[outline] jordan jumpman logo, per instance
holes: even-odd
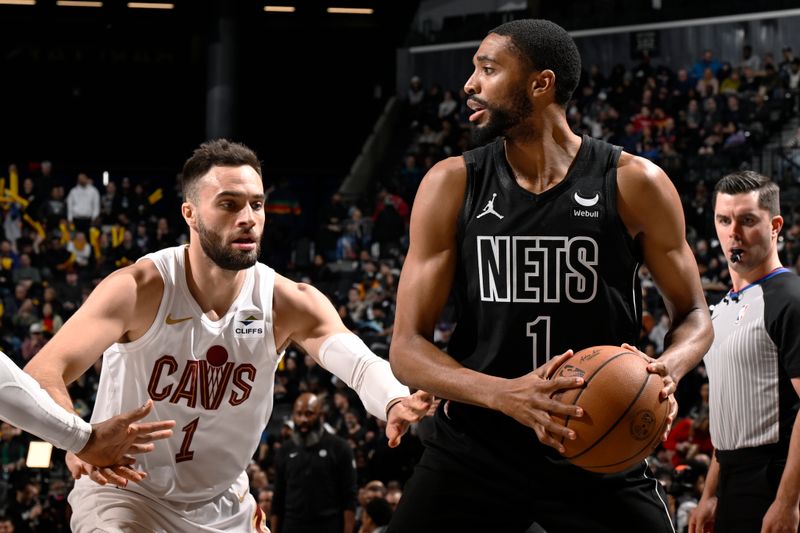
[[[493,207],[494,203],[497,193],[493,193],[492,199],[488,201],[486,205],[483,210],[476,218],[480,218],[488,214],[492,214],[496,216],[500,219],[504,219],[504,216],[499,214]]]

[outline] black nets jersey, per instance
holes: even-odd
[[[617,213],[617,165],[621,149],[586,136],[570,169],[561,183],[538,195],[519,186],[506,159],[502,137],[489,145],[464,153],[468,182],[459,224],[458,247],[459,258],[454,282],[457,324],[447,352],[466,367],[495,376],[518,377],[571,348],[576,350],[600,344],[636,343],[641,323],[641,292],[638,275],[641,253]]]

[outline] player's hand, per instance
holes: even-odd
[[[386,430],[386,435],[389,441],[389,446],[393,448],[399,445],[402,437],[411,425],[418,422],[427,414],[434,400],[433,395],[423,391],[418,391],[413,394],[403,398],[389,409]]]
[[[768,510],[762,521],[761,533],[797,533],[800,522],[800,508],[796,505],[788,505],[776,499],[771,505]]]
[[[523,425],[533,428],[540,442],[563,453],[565,449],[559,441],[562,437],[572,440],[576,438],[575,432],[552,420],[550,413],[563,416],[580,417],[584,413],[580,407],[560,402],[552,398],[553,394],[560,390],[580,387],[584,386],[584,379],[579,377],[560,377],[551,379],[557,368],[574,353],[571,349],[563,354],[550,360],[530,373],[518,378],[508,380],[508,387],[497,395],[496,409],[513,418]]]
[[[666,364],[662,361],[649,357],[634,346],[624,342],[621,347],[638,354],[648,362],[647,370],[662,377],[664,387],[660,393],[660,398],[669,402],[668,416],[665,422],[665,428],[661,438],[662,441],[666,441],[668,437],[672,425],[678,413],[678,405],[674,395],[677,388],[677,383],[670,373]]]
[[[142,407],[121,414],[99,423],[92,425],[92,433],[86,445],[77,455],[81,460],[92,465],[102,467],[112,465],[128,465],[134,461],[125,459],[130,454],[145,453],[154,450],[153,441],[168,438],[173,434],[171,429],[175,424],[174,420],[139,423],[135,423],[149,414],[152,408],[152,400],[148,400]]]
[[[689,519],[689,533],[713,533],[716,513],[717,501],[717,496],[707,497],[703,496],[698,503],[697,507],[691,511]]]
[[[80,459],[71,452],[66,453],[66,464],[74,480],[80,479],[83,475],[87,475],[91,480],[100,485],[105,485],[110,483],[119,487],[126,487],[129,481],[139,482],[148,476],[146,473],[132,469],[129,465],[133,464],[134,459],[128,456],[123,458],[123,464],[107,467],[96,467],[85,462]]]

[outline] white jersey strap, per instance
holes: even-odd
[[[341,379],[357,392],[367,411],[381,420],[387,420],[387,408],[393,400],[410,395],[409,389],[398,381],[392,373],[389,363],[371,352],[361,339],[351,333],[338,333],[326,338],[320,350],[319,357],[323,367]]]

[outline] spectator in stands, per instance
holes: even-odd
[[[92,222],[100,216],[100,195],[98,191],[92,183],[88,175],[84,173],[79,173],[76,186],[72,188],[67,196],[66,202],[67,206],[67,217],[70,222],[74,224],[76,230],[88,234]]]
[[[32,264],[30,256],[26,253],[22,253],[19,257],[19,266],[15,268],[11,271],[11,278],[13,283],[16,284],[23,280],[29,280],[35,284],[41,283],[42,279],[40,270]]]
[[[100,200],[100,223],[104,225],[108,225],[116,223],[118,214],[121,212],[120,205],[121,201],[119,196],[117,193],[117,187],[115,181],[109,181]]]
[[[703,53],[702,58],[697,61],[693,66],[690,73],[692,78],[696,81],[703,78],[706,68],[711,69],[713,75],[715,76],[722,65],[713,56],[713,51],[710,49],[706,49]]]
[[[44,325],[40,322],[35,322],[29,326],[29,332],[22,344],[21,349],[22,358],[25,364],[42,349],[47,342],[47,339],[44,334]]]
[[[699,79],[696,86],[696,90],[700,95],[702,97],[709,97],[716,96],[719,92],[719,81],[715,75],[711,68],[706,68],[701,79]]]
[[[91,246],[86,239],[86,234],[80,231],[75,233],[75,237],[66,244],[66,251],[70,253],[72,262],[75,266],[77,268],[82,271],[90,268],[93,258],[93,251]]]
[[[749,69],[754,72],[757,72],[761,70],[761,61],[757,54],[753,54],[753,50],[751,45],[747,44],[742,47],[742,57],[738,66],[740,70]]]
[[[52,230],[58,227],[61,219],[66,218],[67,214],[67,205],[64,199],[64,187],[56,186],[51,189],[49,198],[43,202],[39,210],[39,220],[44,223],[48,231]]]
[[[412,127],[416,127],[416,123],[418,123],[421,118],[423,109],[423,102],[425,98],[425,91],[420,77],[416,75],[413,75],[410,80],[406,96],[409,108],[409,115],[411,119]]]
[[[393,513],[393,509],[389,503],[385,498],[378,497],[371,500],[367,503],[362,514],[362,523],[357,533],[384,533]]]
[[[453,91],[449,90],[445,90],[443,94],[443,98],[438,107],[438,118],[442,120],[452,118],[458,109],[459,104],[454,95]]]
[[[43,510],[43,506],[39,501],[40,485],[24,475],[19,475],[14,484],[16,494],[15,498],[11,501],[8,507],[8,515],[14,525],[14,531],[18,533],[32,533],[38,531],[38,522]]]
[[[63,324],[63,318],[58,314],[55,311],[52,303],[44,302],[41,307],[41,324],[45,333],[52,336],[60,329]]]
[[[27,450],[29,438],[18,428],[7,422],[0,422],[0,464],[5,474],[12,474],[24,468],[27,455]]]

